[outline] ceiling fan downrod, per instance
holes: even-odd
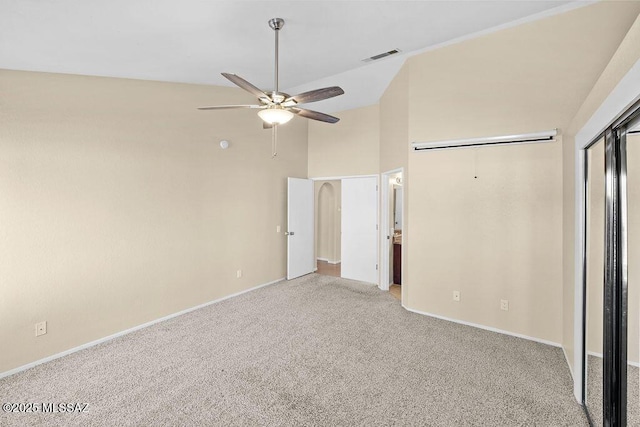
[[[274,18],[269,21],[269,26],[274,30],[275,34],[275,61],[274,84],[274,88],[273,95],[277,95],[279,91],[279,83],[278,85],[279,77],[279,31],[284,25],[285,21],[281,18]]]
[[[273,18],[268,21],[270,28],[275,31],[275,57],[274,88],[270,93],[262,90],[236,74],[223,72],[222,76],[240,88],[252,94],[258,99],[258,103],[250,105],[222,105],[199,107],[200,110],[251,109],[258,109],[258,115],[263,121],[263,129],[273,129],[274,147],[273,153],[275,157],[275,143],[276,127],[286,123],[296,115],[300,117],[327,123],[337,123],[339,118],[323,113],[299,107],[299,104],[305,104],[324,100],[344,94],[343,90],[337,86],[327,87],[304,92],[293,96],[279,92],[279,31],[283,28],[285,21],[281,18]]]

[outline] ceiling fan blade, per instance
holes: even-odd
[[[274,125],[267,123],[263,121],[263,129],[270,129],[274,127]]]
[[[285,106],[315,102],[327,99],[344,94],[344,90],[337,86],[333,86],[314,90],[306,92],[296,95],[290,97],[284,100],[283,105]]]
[[[252,109],[259,108],[263,108],[263,106],[257,105],[219,105],[221,106],[216,106],[198,107],[198,110],[212,110],[233,109],[240,109],[247,108]]]
[[[226,73],[221,73],[222,75],[233,83],[260,99],[264,98],[270,100],[269,96],[264,92],[255,86],[244,79],[234,74]]]
[[[324,122],[331,123],[337,123],[340,119],[336,117],[323,113],[305,109],[293,108],[289,108],[290,111],[298,115],[306,118]]]

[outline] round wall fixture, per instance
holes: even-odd
[[[220,141],[220,147],[223,149],[227,149],[229,146],[229,142],[227,140],[224,140]]]

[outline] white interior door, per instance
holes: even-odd
[[[377,261],[378,236],[377,225],[378,208],[377,183],[377,177],[366,177],[364,178],[351,178],[342,180],[342,210],[341,223],[342,227],[341,250],[341,277],[377,284],[378,280]]]
[[[310,273],[314,271],[315,264],[314,259],[314,185],[312,180],[295,178],[288,178],[287,229],[287,237],[288,241],[287,248],[287,279],[290,280]]]

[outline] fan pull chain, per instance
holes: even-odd
[[[272,159],[276,157],[277,155],[277,125],[273,125],[272,130]]]

